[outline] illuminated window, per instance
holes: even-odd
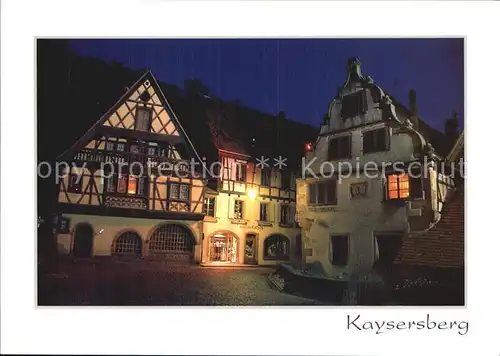
[[[387,176],[387,195],[389,200],[398,199],[405,199],[409,197],[410,192],[409,181],[409,177],[407,173],[402,174],[393,174]]]
[[[147,186],[148,180],[146,176],[128,176],[123,174],[118,176],[114,174],[106,178],[106,183],[105,187],[107,193],[117,193],[131,195],[146,196],[147,192]]]
[[[243,219],[243,213],[244,205],[242,200],[235,200],[234,205],[234,218],[237,219]]]
[[[215,197],[205,197],[204,202],[204,214],[207,216],[211,217],[215,217]]]
[[[126,175],[120,175],[118,176],[117,191],[119,193],[126,193],[127,191],[127,186],[128,180]]]
[[[128,186],[127,193],[135,195],[137,192],[137,178],[133,176],[130,176],[128,180]]]

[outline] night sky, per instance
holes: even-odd
[[[72,46],[79,54],[108,61],[115,60],[131,68],[149,68],[159,80],[182,87],[185,79],[198,78],[208,87],[213,95],[229,100],[239,100],[246,105],[274,114],[283,109],[288,119],[319,125],[331,99],[345,80],[347,58],[358,55],[362,64],[362,74],[371,76],[375,82],[399,101],[408,106],[408,91],[413,88],[417,93],[417,103],[420,116],[433,127],[443,131],[444,122],[455,109],[458,113],[463,127],[464,99],[464,43],[462,39],[442,39],[230,39],[203,39],[192,40],[186,39],[82,40],[72,41]]]

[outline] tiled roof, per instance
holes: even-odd
[[[264,156],[269,158],[282,156],[287,158],[286,165],[292,169],[297,169],[303,155],[305,143],[315,141],[319,132],[319,128],[306,124],[286,119],[284,116],[274,115],[250,108],[239,103],[222,100],[218,98],[211,99],[193,95],[184,97],[177,102],[170,100],[172,106],[198,151],[207,156],[207,162],[218,157],[216,150],[222,150],[247,155],[255,159]]]
[[[450,201],[446,203],[443,208],[441,220],[431,229],[423,234],[413,233],[403,240],[403,244],[396,259],[396,264],[407,265],[448,268],[456,268],[464,266],[464,191],[457,191]]]

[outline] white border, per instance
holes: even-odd
[[[2,2],[1,38],[1,149],[1,233],[1,353],[119,353],[136,354],[324,354],[418,355],[427,354],[499,354],[498,321],[494,316],[499,304],[498,283],[499,260],[497,163],[496,159],[499,127],[499,55],[493,52],[500,42],[494,34],[500,17],[498,2],[350,2],[220,2],[100,1],[71,2],[65,1],[31,1],[11,0]],[[214,308],[78,309],[35,309],[33,232],[35,228],[34,201],[35,158],[34,153],[34,36],[104,36],[216,36],[220,37],[293,36],[412,36],[467,35],[467,112],[466,148],[468,161],[467,208],[467,247],[468,309],[430,309],[434,318],[469,319],[469,333],[462,337],[453,332],[400,331],[378,335],[366,332],[349,332],[345,330],[346,310],[337,308]],[[407,319],[424,317],[427,310],[415,308],[359,308],[364,318]],[[215,342],[214,333],[223,337],[224,343]],[[138,22],[138,14],[143,14],[143,23]]]

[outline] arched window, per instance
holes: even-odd
[[[164,224],[156,229],[150,239],[149,246],[149,251],[159,253],[167,252],[192,253],[193,241],[192,235],[188,228],[181,225],[173,224]]]
[[[289,259],[290,243],[288,238],[282,235],[274,234],[276,235],[271,235],[265,239],[264,244],[264,258],[267,259],[285,260]]]
[[[129,231],[121,234],[115,241],[112,248],[112,254],[129,254],[139,256],[141,255],[142,247],[142,241],[139,235],[134,232]]]

